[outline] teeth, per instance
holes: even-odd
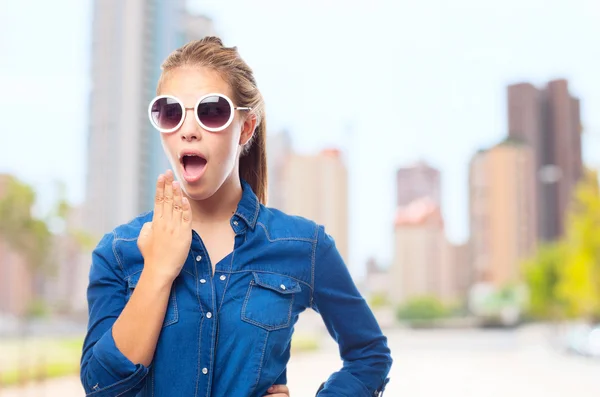
[[[179,160],[181,160],[183,156],[184,157],[191,157],[193,156],[198,157],[198,155],[194,154],[185,154],[182,156],[181,154],[177,155],[179,156]]]

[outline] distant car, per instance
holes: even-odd
[[[598,324],[592,328],[588,335],[587,348],[587,355],[594,358],[600,358],[600,324]]]
[[[563,341],[563,347],[567,352],[582,356],[598,359],[600,359],[600,324],[593,325],[585,324],[579,324],[572,327],[567,331]]]
[[[591,329],[590,325],[584,324],[580,324],[571,327],[567,332],[565,336],[563,345],[566,351],[570,353],[574,353],[580,355],[585,355],[586,350],[587,338]]]

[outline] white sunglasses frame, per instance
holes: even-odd
[[[182,125],[186,118],[188,110],[193,110],[197,122],[204,130],[212,132],[218,132],[224,130],[232,123],[236,110],[252,110],[252,107],[235,107],[231,99],[226,95],[219,93],[210,93],[200,97],[193,108],[186,108],[180,99],[174,96],[168,95],[159,95],[152,99],[148,107],[148,116],[153,127],[162,133],[170,133],[179,129]],[[231,109],[230,115],[228,121],[223,126],[215,128],[211,128],[202,123],[198,115],[198,107],[203,100],[211,96],[215,96],[226,99]],[[153,119],[152,114],[152,108],[155,102],[163,98],[172,99],[180,105],[183,110],[181,120],[174,128],[168,129],[160,128]]]

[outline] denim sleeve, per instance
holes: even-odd
[[[89,316],[87,332],[84,342],[81,363],[80,377],[86,395],[95,397],[114,396],[135,396],[143,386],[143,380],[147,374],[149,369],[141,364],[134,364],[121,353],[115,344],[112,333],[112,327],[126,304],[126,285],[119,265],[116,260],[113,249],[114,234],[110,233],[104,236],[93,252],[87,294]]]
[[[314,293],[312,305],[313,309],[320,313],[329,332],[338,344],[343,367],[329,377],[318,393],[318,397],[335,396],[369,397],[382,395],[386,384],[389,380],[388,376],[392,363],[391,353],[387,345],[387,341],[367,303],[358,290],[332,238],[325,231],[320,225],[314,256]]]

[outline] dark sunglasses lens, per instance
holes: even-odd
[[[228,102],[225,98],[218,96],[211,96],[202,100],[198,107],[198,117],[201,123],[210,128],[219,128],[224,126],[228,121],[231,115],[232,110]]]
[[[182,107],[178,102],[171,98],[161,98],[154,101],[152,106],[151,115],[153,121],[156,126],[161,129],[168,130],[175,128],[179,123],[183,116]]]

